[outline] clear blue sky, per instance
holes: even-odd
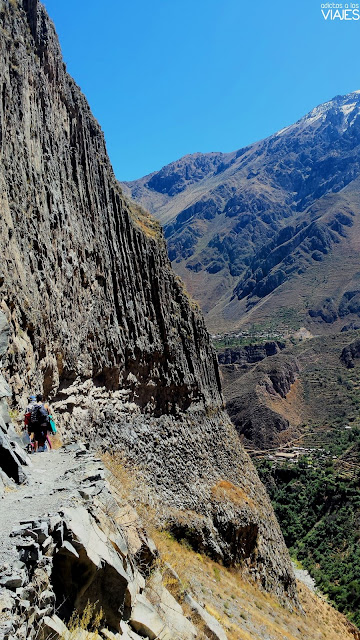
[[[45,0],[44,4],[55,23],[68,69],[87,97],[94,114],[104,130],[110,157],[119,180],[130,180],[143,176],[188,153],[215,151],[231,151],[263,138],[298,119],[313,107],[337,95],[360,89],[359,51],[360,21],[336,22],[324,21],[321,12],[321,2],[315,0],[104,0]]]

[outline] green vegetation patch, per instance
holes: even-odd
[[[341,612],[345,613],[352,622],[360,627],[360,429],[354,429],[328,443],[338,453],[343,448],[343,454],[340,459],[324,458],[317,461],[301,458],[297,464],[287,463],[282,466],[278,466],[268,460],[256,461],[258,472],[269,493],[287,545],[292,555],[299,560],[314,578],[318,586]]]

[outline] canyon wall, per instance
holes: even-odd
[[[126,200],[116,180],[107,155],[103,134],[79,88],[66,72],[54,27],[42,6],[35,0],[0,0],[0,159],[1,250],[3,255],[0,277],[1,306],[10,325],[10,341],[5,361],[7,382],[11,385],[13,406],[23,407],[29,390],[42,389],[54,406],[65,437],[81,436],[93,445],[120,450],[127,463],[136,467],[154,502],[164,505],[159,516],[176,535],[188,537],[192,545],[229,565],[242,564],[261,584],[281,597],[296,602],[295,581],[283,539],[266,494],[223,408],[217,362],[201,314],[171,269],[161,229],[148,214]]]

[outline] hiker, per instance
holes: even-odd
[[[33,440],[32,436],[33,434],[33,430],[31,424],[31,412],[36,403],[36,395],[31,394],[28,399],[28,404],[25,411],[24,420],[24,443],[26,444],[26,448],[29,454],[33,451]]]
[[[24,428],[28,433],[28,434],[30,438],[32,432],[31,427],[31,412],[36,403],[36,396],[34,395],[30,395],[28,399],[29,404],[27,406],[25,411],[24,422]]]
[[[49,414],[43,403],[43,398],[42,394],[37,394],[36,398],[36,402],[31,410],[30,424],[31,428],[34,433],[34,447],[35,453],[39,448],[44,448],[49,427]]]

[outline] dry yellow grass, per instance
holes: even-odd
[[[222,480],[217,483],[212,489],[211,492],[214,498],[221,501],[227,500],[238,506],[248,506],[255,509],[255,505],[249,496],[239,487],[237,487],[228,481]]]
[[[122,499],[132,501],[132,494],[134,489],[140,481],[139,475],[135,469],[130,470],[127,466],[125,458],[119,453],[111,453],[107,452],[100,456],[104,464],[111,473],[111,485],[116,489],[117,493]]]
[[[61,636],[61,640],[77,640],[80,636],[84,640],[102,640],[103,635],[99,635],[98,631],[102,623],[104,616],[102,608],[98,609],[98,603],[91,603],[88,601],[84,610],[81,615],[76,609],[73,613],[70,619],[67,627],[68,631],[63,635]]]
[[[54,435],[50,435],[51,443],[53,451],[54,450],[60,449],[63,445],[62,437],[59,431],[56,431],[58,432]]]
[[[180,276],[176,275],[175,274],[175,279],[177,283],[178,283],[184,294],[188,300],[193,311],[200,311],[200,307],[199,304],[192,296],[189,292],[186,285],[184,281]]]
[[[206,557],[198,554],[174,540],[168,533],[154,530],[152,535],[164,562],[168,562],[178,574],[185,588],[190,589],[198,600],[204,603],[207,610],[223,625],[229,640],[263,640],[267,638],[274,640],[350,640],[360,639],[360,633],[356,636],[356,629],[340,614],[319,597],[312,593],[302,584],[298,583],[299,597],[304,614],[297,611],[290,611],[279,603],[276,598],[263,591],[255,584],[244,578],[238,570],[225,568]],[[172,591],[171,584],[167,587]]]
[[[158,221],[148,212],[144,209],[138,204],[133,201],[128,201],[129,210],[133,221],[141,230],[146,236],[151,238],[158,239],[162,236],[160,225]]]
[[[159,552],[159,567],[163,572],[164,583],[177,600],[182,604],[186,613],[199,628],[199,640],[205,637],[200,621],[196,620],[184,601],[185,591],[190,591],[223,626],[230,640],[360,640],[360,634],[347,619],[301,583],[298,583],[299,599],[304,613],[297,610],[291,611],[280,604],[277,599],[243,576],[239,570],[226,568],[204,555],[194,552],[189,545],[177,542],[167,531],[160,530],[156,525],[157,513],[146,498],[147,490],[142,481],[140,474],[127,468],[125,461],[116,455],[106,454],[102,459],[112,473],[110,480],[118,494],[134,503],[135,496],[136,508],[141,517],[141,522],[155,542]],[[221,481],[213,489],[217,495],[242,502],[246,497],[241,494],[241,490],[227,482]],[[173,567],[180,579],[180,584],[168,570],[166,563]]]

